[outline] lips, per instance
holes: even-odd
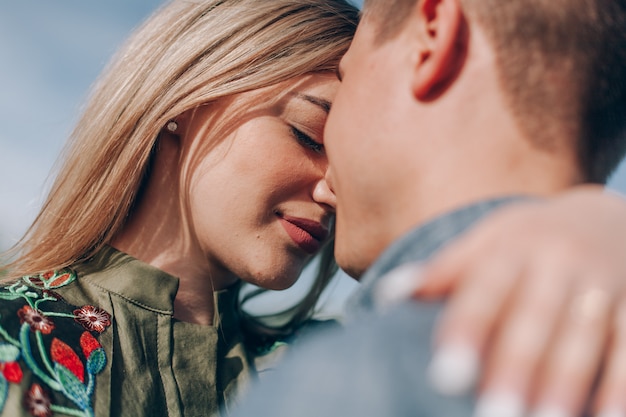
[[[316,253],[321,248],[322,244],[328,237],[328,229],[318,222],[312,220],[281,215],[279,219],[283,227],[294,242],[304,251],[309,254]]]

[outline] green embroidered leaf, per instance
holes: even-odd
[[[98,348],[93,351],[90,355],[87,362],[87,372],[93,375],[100,373],[104,368],[107,362],[106,354],[103,348]]]
[[[23,293],[27,291],[28,289],[29,288],[25,285],[21,285],[21,286],[15,289],[15,292],[19,293]]]
[[[4,363],[9,362],[13,362],[17,360],[19,356],[20,352],[17,347],[7,343],[0,343],[0,362]]]
[[[6,379],[2,376],[0,376],[0,414],[3,411],[8,394],[9,385]]]
[[[15,300],[24,297],[20,294],[10,293],[0,293],[0,299],[5,300]]]
[[[86,388],[74,374],[68,369],[59,363],[55,363],[55,372],[62,387],[63,391],[69,399],[71,399],[77,406],[83,410],[90,408],[90,398]]]

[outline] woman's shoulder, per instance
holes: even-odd
[[[29,276],[1,284],[0,290],[0,415],[31,415],[51,416],[53,412],[63,415],[93,415],[92,400],[95,383],[95,376],[104,370],[107,362],[106,354],[98,340],[98,335],[111,325],[111,315],[100,308],[88,305],[77,306],[69,303],[60,295],[63,288],[72,284],[77,276],[71,268],[42,274]]]

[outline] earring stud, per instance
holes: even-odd
[[[167,123],[166,128],[169,132],[174,133],[178,128],[178,123],[172,120]]]

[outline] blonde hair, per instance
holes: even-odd
[[[111,239],[123,226],[140,192],[160,130],[169,120],[186,111],[227,96],[267,86],[312,72],[334,71],[349,45],[358,21],[358,10],[343,0],[208,0],[196,1],[174,0],[161,7],[139,28],[118,53],[96,84],[65,150],[63,163],[39,214],[25,235],[7,254],[15,259],[8,265],[9,278],[61,268],[90,257]]]

